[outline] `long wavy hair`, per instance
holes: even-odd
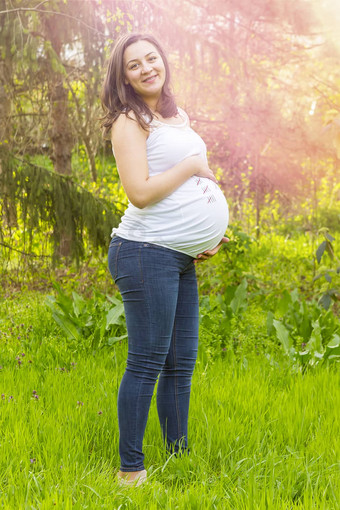
[[[102,106],[104,110],[104,115],[101,119],[101,125],[103,129],[104,135],[108,135],[114,122],[123,113],[129,117],[129,112],[134,112],[137,121],[143,129],[147,130],[154,117],[152,112],[139,95],[135,93],[134,89],[130,85],[125,83],[124,59],[124,53],[127,47],[136,42],[143,40],[150,42],[158,51],[163,61],[166,72],[165,82],[163,86],[158,108],[159,113],[165,118],[175,116],[178,112],[174,97],[170,89],[170,70],[168,61],[163,49],[159,43],[152,35],[134,33],[136,34],[127,34],[119,38],[116,42],[111,53],[108,63],[101,96]],[[149,123],[144,117],[150,118]]]

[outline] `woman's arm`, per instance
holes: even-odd
[[[113,125],[111,138],[118,169],[121,181],[128,198],[132,204],[141,209],[147,206],[157,202],[169,195],[193,175],[209,178],[217,182],[212,172],[209,168],[206,162],[199,156],[192,156],[185,159],[171,168],[155,176],[149,177],[146,148],[147,132],[141,128],[137,122],[122,114]]]

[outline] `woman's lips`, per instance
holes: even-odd
[[[157,76],[158,75],[154,75],[154,76],[149,77],[143,80],[144,83],[153,82],[155,78],[156,80]]]

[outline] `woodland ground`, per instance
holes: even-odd
[[[112,509],[305,509],[337,509],[340,504],[339,469],[340,447],[339,412],[340,390],[338,365],[311,357],[306,369],[285,354],[277,337],[268,331],[268,311],[274,310],[278,301],[294,308],[294,313],[315,314],[313,302],[312,275],[311,245],[306,238],[288,242],[278,236],[247,247],[239,243],[237,262],[227,271],[228,257],[225,252],[215,257],[215,261],[199,267],[201,303],[201,343],[194,377],[190,413],[190,456],[183,458],[168,457],[164,453],[154,400],[152,404],[144,444],[149,483],[135,490],[120,489],[115,482],[115,473],[119,465],[116,401],[119,382],[123,372],[127,347],[125,339],[115,342],[104,334],[105,341],[99,347],[89,335],[85,347],[71,340],[52,318],[51,309],[46,306],[46,291],[33,291],[23,287],[3,295],[0,314],[0,423],[0,507],[6,509],[95,508]],[[73,289],[88,304],[95,282],[102,292],[108,284],[104,260],[93,273],[90,268],[74,273],[59,273],[59,281],[70,297]],[[92,310],[93,303],[84,305],[74,294],[70,301],[83,309],[82,321],[92,312],[99,322],[101,309]],[[248,280],[247,291],[241,285],[238,298],[230,302],[228,282]],[[328,321],[318,319],[324,332],[338,321],[317,308]],[[287,297],[297,287],[301,288],[298,300],[289,301]],[[98,295],[95,301],[104,309],[104,298]],[[108,291],[114,295],[112,284]],[[84,325],[83,334],[89,334]]]

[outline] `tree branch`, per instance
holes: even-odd
[[[11,250],[21,254],[27,256],[38,258],[52,258],[52,256],[50,255],[37,255],[39,254],[25,252],[14,247],[6,243],[0,242],[0,245]]]
[[[36,12],[46,14],[51,14],[59,16],[61,16],[74,20],[83,25],[94,32],[106,37],[106,34],[89,25],[83,21],[76,17],[65,13],[49,10],[34,8],[14,8],[16,9],[3,10],[5,11],[0,11],[0,15],[5,14],[14,14],[22,12]]]

